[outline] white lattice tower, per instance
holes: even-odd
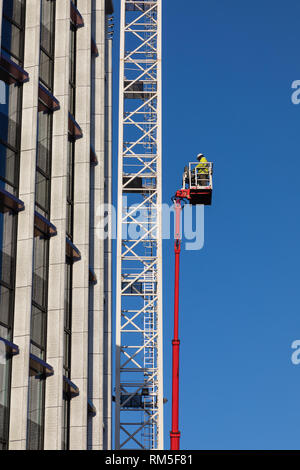
[[[163,449],[163,381],[162,358],[162,266],[161,221],[160,209],[161,205],[161,0],[145,1],[121,0],[120,81],[119,130],[118,207],[117,297],[116,302],[116,378],[115,449]]]

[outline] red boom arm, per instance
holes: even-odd
[[[172,343],[173,362],[172,369],[172,429],[170,433],[170,444],[171,450],[179,450],[180,448],[179,414],[179,348],[180,342],[178,337],[179,317],[179,267],[181,246],[180,231],[180,222],[182,206],[181,198],[176,198],[174,202],[175,210],[175,218],[176,222],[175,229],[175,242],[174,246],[175,256],[175,278],[174,301],[174,337]]]

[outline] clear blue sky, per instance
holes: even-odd
[[[205,209],[205,247],[200,252],[186,251],[182,253],[180,304],[181,324],[180,413],[181,449],[300,449],[299,427],[300,417],[300,367],[291,363],[291,343],[300,337],[300,216],[300,107],[291,103],[291,83],[300,78],[300,1],[258,0],[247,1],[229,0],[189,1],[163,0],[163,172],[163,198],[166,203],[179,187],[183,167],[189,161],[194,161],[196,153],[202,152],[215,164],[213,206]],[[173,241],[165,241],[164,246],[164,395],[170,400],[165,407],[165,447],[169,447],[169,432],[171,424],[171,341],[173,333],[173,261]],[[114,39],[115,97],[115,173],[117,167],[118,43],[119,35],[117,31]],[[116,30],[118,31],[119,1],[115,0]]]

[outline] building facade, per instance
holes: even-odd
[[[0,449],[25,450],[111,449],[111,243],[104,235],[109,228],[104,223],[104,205],[111,202],[112,120],[112,22],[113,5],[111,0],[0,0],[1,55],[0,62]]]

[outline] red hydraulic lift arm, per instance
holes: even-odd
[[[173,199],[175,211],[175,242],[174,246],[175,256],[175,277],[174,300],[174,337],[172,343],[172,353],[173,357],[172,364],[172,428],[170,432],[170,446],[171,450],[180,450],[180,440],[181,434],[179,430],[179,346],[180,348],[179,333],[179,270],[181,246],[181,212],[186,201],[193,205],[211,205],[212,191],[212,182],[211,178],[212,172],[212,163],[207,163],[210,167],[210,180],[205,182],[205,186],[199,185],[195,187],[186,188],[185,177],[183,183],[184,187],[177,191]]]
[[[180,450],[179,412],[179,349],[180,343],[178,335],[179,325],[179,271],[180,263],[181,241],[180,226],[182,205],[182,201],[179,197],[174,199],[175,215],[175,241],[174,245],[175,259],[175,277],[174,300],[174,337],[172,343],[172,352],[173,356],[172,367],[172,429],[170,433],[170,446],[171,450]]]

